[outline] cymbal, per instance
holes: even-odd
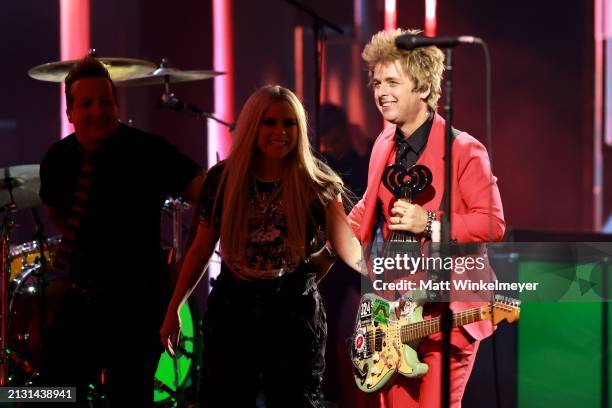
[[[155,70],[156,64],[143,60],[127,58],[102,58],[97,58],[107,69],[113,81],[120,81],[128,78],[140,76],[151,72]],[[79,61],[77,60],[70,60],[47,63],[32,68],[28,71],[28,75],[34,79],[52,82],[63,82],[71,67]]]
[[[9,186],[12,186],[12,195],[18,209],[19,208],[26,208],[33,207],[41,203],[39,195],[40,184],[39,171],[39,164],[31,164],[29,165],[21,165],[0,169],[0,207],[5,205],[12,201],[9,192]]]
[[[127,78],[116,83],[117,86],[134,86],[161,85],[168,83],[174,83],[203,80],[226,74],[224,72],[205,70],[197,70],[183,71],[179,69],[161,66],[154,71],[137,77]]]

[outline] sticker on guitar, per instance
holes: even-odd
[[[371,322],[372,316],[372,303],[368,300],[364,301],[360,304],[360,313],[359,318],[362,324],[367,325]]]

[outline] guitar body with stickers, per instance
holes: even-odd
[[[366,294],[361,299],[349,350],[355,379],[358,388],[365,392],[373,392],[383,389],[390,381],[394,375],[399,374],[409,378],[420,378],[428,372],[428,365],[419,361],[416,351],[420,341],[424,338],[441,331],[440,316],[424,320],[422,306],[427,294],[416,290],[411,298],[405,298],[395,301],[390,301],[373,294]],[[501,298],[497,301],[478,307],[455,313],[452,319],[453,327],[458,327],[479,321],[488,320],[495,326],[505,320],[512,323],[518,320],[520,315],[520,308],[517,301]]]

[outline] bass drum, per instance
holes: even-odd
[[[43,305],[46,318],[43,322],[47,325],[51,323],[50,317],[54,315],[59,304],[59,300],[68,286],[64,281],[49,278],[45,293],[45,300],[41,303],[40,283],[38,279],[40,268],[40,250],[38,241],[31,241],[11,247],[10,252],[10,265],[11,269],[10,292],[8,311],[9,315],[7,325],[8,334],[7,339],[12,370],[13,381],[17,384],[26,384],[32,381],[36,376],[36,370],[40,365],[42,354],[41,328],[43,323],[40,317]],[[51,265],[54,253],[61,241],[61,237],[52,237],[46,240],[44,251],[48,267]]]
[[[174,358],[165,351],[160,358],[154,380],[154,401],[156,406],[186,406],[188,402],[193,401],[198,397],[197,393],[199,386],[199,372],[201,365],[202,350],[201,313],[199,307],[195,301],[191,301],[182,306],[180,311],[181,325],[181,333],[178,349]]]
[[[42,345],[41,332],[43,321],[40,317],[44,306],[44,325],[49,326],[52,322],[52,316],[56,315],[62,298],[69,286],[66,278],[49,278],[45,291],[45,299],[41,304],[41,293],[38,280],[40,265],[31,265],[23,268],[20,274],[11,282],[12,288],[9,303],[8,336],[7,337],[15,384],[26,384],[32,381],[37,375],[36,371],[42,362]]]

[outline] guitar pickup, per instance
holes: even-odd
[[[383,345],[383,340],[385,335],[382,329],[376,329],[375,333],[374,350],[378,352],[382,351]]]

